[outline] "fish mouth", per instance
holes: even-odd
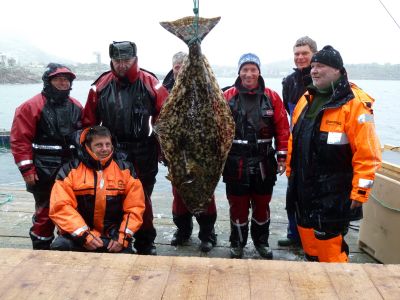
[[[191,178],[189,179],[188,179],[181,184],[183,185],[190,184],[195,182],[195,178]]]

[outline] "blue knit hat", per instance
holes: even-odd
[[[240,71],[243,65],[246,64],[250,63],[256,65],[259,71],[261,72],[260,67],[260,60],[258,56],[252,53],[246,53],[241,56],[238,62],[238,73],[240,73]]]

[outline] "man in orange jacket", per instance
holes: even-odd
[[[296,214],[301,241],[307,259],[322,262],[348,262],[349,247],[344,240],[350,221],[362,219],[362,205],[367,199],[374,181],[375,173],[381,162],[380,144],[376,135],[372,108],[373,99],[354,84],[349,83],[340,53],[331,46],[327,46],[312,56],[311,63],[311,75],[313,83],[307,87],[307,91],[296,105],[292,119],[292,131],[289,142],[286,174],[289,178],[287,198],[296,208]]]
[[[50,217],[59,230],[59,235],[49,247],[53,250],[69,251],[132,252],[132,237],[142,224],[142,218],[145,206],[144,193],[141,182],[133,177],[134,172],[131,164],[113,159],[113,148],[110,131],[106,127],[100,126],[94,126],[83,131],[80,140],[82,147],[79,157],[70,163],[64,165],[58,174],[57,179],[52,190],[50,201]]]

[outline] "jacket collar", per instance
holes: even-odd
[[[258,83],[257,87],[253,88],[254,89],[249,89],[243,86],[241,81],[240,76],[238,76],[235,82],[235,86],[239,92],[239,93],[256,94],[264,94],[265,87],[265,83],[263,77],[260,75],[258,79]]]
[[[330,103],[334,104],[331,106],[336,106],[341,105],[347,102],[355,97],[351,89],[351,87],[346,74],[343,74],[333,85],[333,90],[328,91],[328,93],[331,92],[329,104]],[[310,95],[314,95],[319,92],[317,88],[312,84],[310,84],[307,88],[308,91]],[[326,91],[325,89],[324,94]]]
[[[100,159],[96,156],[84,142],[87,134],[90,129],[90,126],[82,131],[80,138],[81,153],[79,155],[79,159],[88,167],[95,170],[102,170],[108,167],[110,164],[113,158],[113,150],[106,158]]]
[[[112,62],[110,61],[111,70],[113,74],[117,79],[119,82],[124,83],[132,83],[136,81],[139,77],[139,71],[140,71],[138,63],[138,57],[136,57],[135,61],[131,67],[128,70],[124,77],[119,77],[116,73],[113,66]]]

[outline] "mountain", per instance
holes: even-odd
[[[25,40],[13,37],[7,36],[0,36],[0,55],[5,57],[5,59],[15,59],[18,65],[24,65],[36,65],[47,65],[48,62],[55,61],[62,61],[65,63],[73,63],[73,61],[58,57],[54,55],[49,54],[44,51],[33,45],[29,42]],[[0,57],[0,63],[3,61]]]

